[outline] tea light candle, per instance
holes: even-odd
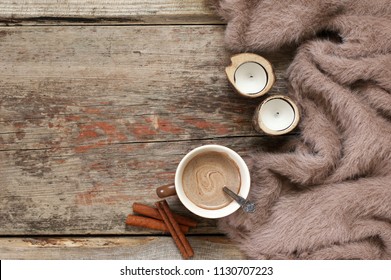
[[[255,128],[262,131],[272,135],[279,135],[287,133],[293,130],[297,126],[299,119],[299,114],[298,109],[295,103],[289,98],[285,96],[271,96],[264,101],[258,108],[254,117]]]
[[[255,94],[263,90],[266,86],[268,77],[266,71],[260,64],[253,62],[245,62],[238,67],[235,72],[234,77],[236,87],[243,93],[248,94]]]
[[[267,93],[271,88],[275,82],[275,78],[272,66],[266,59],[258,55],[250,53],[243,53],[231,57],[231,66],[226,67],[225,71],[228,79],[237,92],[243,96],[252,98],[261,96]]]

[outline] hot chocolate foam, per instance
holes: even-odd
[[[240,189],[241,181],[239,169],[235,162],[223,153],[215,152],[204,152],[194,157],[186,166],[183,173],[182,180],[183,189],[186,195],[193,203],[202,208],[209,209],[219,209],[224,207],[232,201],[222,190],[224,186],[228,186],[233,192],[238,193]]]

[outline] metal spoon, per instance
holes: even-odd
[[[255,212],[255,203],[249,201],[238,195],[229,189],[228,187],[224,186],[223,189],[223,191],[236,201],[243,209],[243,211],[247,213],[251,213]]]

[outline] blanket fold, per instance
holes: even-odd
[[[248,215],[240,211],[219,221],[219,227],[230,236],[250,258],[263,259],[391,259],[391,4],[389,0],[366,1],[362,0],[289,0],[285,1],[263,0],[220,0],[213,2],[218,13],[227,21],[226,46],[234,52],[253,52],[261,54],[274,51],[288,45],[297,47],[294,59],[287,71],[288,94],[297,100],[301,110],[300,134],[289,150],[280,150],[276,152],[260,152],[246,158],[252,174],[252,187],[249,198],[257,203],[257,213]]]

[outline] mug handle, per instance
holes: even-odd
[[[169,184],[161,186],[156,189],[156,193],[159,198],[165,198],[171,196],[176,195],[175,185],[173,184]]]

